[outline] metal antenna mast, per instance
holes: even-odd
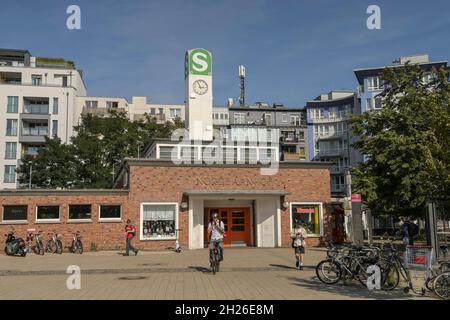
[[[239,101],[241,107],[244,107],[245,105],[245,76],[246,78],[245,67],[242,65],[240,65],[239,68],[240,90],[240,94]]]

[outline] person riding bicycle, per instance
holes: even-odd
[[[218,214],[214,213],[210,222],[208,226],[208,233],[210,236],[210,262],[212,266],[214,243],[217,242],[219,246],[219,248],[220,256],[219,261],[223,261],[223,236],[225,229],[223,221],[221,221]]]

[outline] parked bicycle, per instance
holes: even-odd
[[[36,254],[43,255],[45,250],[42,238],[41,230],[34,234],[35,230],[36,229],[28,229],[28,234],[26,239],[27,243],[27,251],[28,253],[33,252]]]
[[[62,235],[60,234],[55,233],[57,232],[52,232],[47,234],[51,236],[51,239],[48,241],[46,246],[47,252],[52,253],[62,254],[63,250],[62,241],[61,243]]]
[[[75,231],[77,232],[73,234],[71,246],[70,245],[69,250],[71,253],[75,253],[82,254],[83,252],[83,247],[81,239],[81,235],[80,231]]]
[[[362,285],[366,286],[368,276],[366,272],[368,267],[371,265],[377,264],[379,260],[379,248],[372,246],[364,246],[345,245],[338,247],[332,245],[327,252],[327,259],[320,262],[316,267],[316,275],[320,281],[326,284],[335,284],[342,280],[345,282],[357,279]]]
[[[433,283],[433,290],[437,296],[438,296],[442,299],[450,299],[450,271],[441,274],[436,277]]]

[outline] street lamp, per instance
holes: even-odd
[[[115,173],[115,165],[117,164],[121,164],[121,161],[120,160],[116,160],[113,162],[111,176],[112,174],[112,186],[114,185]]]

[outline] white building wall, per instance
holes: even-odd
[[[12,165],[18,166],[25,144],[19,142],[19,138],[22,127],[20,119],[20,115],[25,113],[24,106],[24,98],[43,98],[48,99],[49,110],[48,133],[50,137],[53,130],[53,121],[57,119],[57,134],[63,142],[68,142],[73,133],[74,118],[77,119],[76,102],[76,96],[86,94],[86,89],[84,83],[78,70],[72,69],[46,68],[42,68],[19,66],[0,66],[0,189],[15,189],[17,186],[16,182],[12,183],[8,183],[4,182],[5,165]],[[17,142],[16,155],[16,159],[5,159],[5,152],[6,142]],[[17,132],[17,136],[6,136],[7,119],[16,119],[18,123]],[[7,113],[8,96],[18,97],[18,113]],[[3,82],[5,74],[21,74],[21,84],[12,84]],[[38,75],[42,77],[41,85],[32,85],[32,75]],[[53,98],[58,98],[58,112],[54,114],[53,105]],[[63,86],[63,77],[67,77],[67,86]],[[40,114],[35,118],[39,118]]]

